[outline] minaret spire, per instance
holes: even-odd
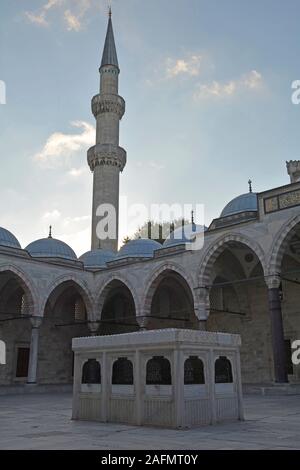
[[[105,42],[102,59],[101,63],[101,67],[108,65],[117,66],[115,67],[119,68],[117,55],[114,37],[112,22],[111,15],[112,17],[111,8],[110,6],[109,8],[109,17],[107,30]]]
[[[93,188],[92,231],[92,249],[99,249],[99,240],[102,248],[116,251],[118,247],[119,188],[119,175],[124,169],[126,162],[126,151],[119,146],[119,123],[125,112],[125,100],[118,94],[119,76],[120,72],[115,43],[110,9],[109,9],[107,30],[100,69],[100,93],[92,98],[92,111],[96,119],[96,145],[88,150],[88,163],[94,175]]]

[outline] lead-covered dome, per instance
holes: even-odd
[[[135,257],[144,258],[152,258],[155,250],[156,250],[162,247],[160,243],[154,240],[148,239],[142,239],[142,238],[127,242],[120,250],[117,256],[117,259],[126,258],[132,258],[130,257],[137,258]]]
[[[0,246],[4,246],[9,247],[21,249],[21,246],[17,239],[11,232],[4,228],[0,227]]]
[[[258,211],[257,197],[257,193],[248,192],[250,193],[243,194],[235,198],[226,205],[222,212],[220,217],[224,217],[248,211]]]
[[[87,252],[82,255],[79,259],[83,262],[85,267],[92,268],[98,268],[105,267],[106,263],[115,259],[116,255],[113,251],[104,249],[96,249]]]
[[[40,239],[35,241],[31,243],[25,248],[29,253],[32,257],[53,258],[60,258],[70,260],[77,260],[77,256],[71,247],[64,242],[53,238],[48,238]]]
[[[206,229],[206,227],[202,225],[197,225],[193,223],[193,224],[184,225],[177,228],[168,236],[163,245],[163,247],[173,246],[176,245],[180,245],[192,242],[196,234],[204,232]]]

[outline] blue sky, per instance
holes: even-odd
[[[300,78],[299,0],[113,0],[112,4],[114,29],[120,67],[120,93],[126,100],[126,113],[121,123],[120,145],[127,149],[128,163],[121,177],[121,194],[127,196],[130,203],[205,203],[205,221],[207,226],[229,200],[248,189],[247,181],[251,176],[255,192],[288,183],[284,161],[299,158],[299,137],[300,107],[291,103],[291,82]],[[9,0],[1,2],[0,29],[0,80],[5,81],[7,90],[6,105],[0,105],[0,138],[1,168],[0,177],[1,225],[12,231],[24,246],[33,240],[47,235],[48,225],[52,223],[54,236],[65,240],[80,254],[89,248],[92,187],[92,176],[86,162],[86,149],[93,144],[95,122],[90,110],[90,98],[99,91],[98,70],[106,31],[108,2],[103,0]],[[121,237],[125,234],[121,225]]]

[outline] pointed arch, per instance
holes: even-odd
[[[104,305],[106,299],[111,286],[114,281],[119,282],[125,286],[131,294],[133,299],[135,308],[136,315],[137,317],[140,307],[139,299],[136,290],[130,281],[126,278],[119,274],[115,273],[111,273],[105,280],[103,284],[101,284],[99,295],[97,296],[95,304],[95,313],[98,321],[101,319],[101,315]]]
[[[300,215],[291,218],[287,223],[285,223],[281,229],[277,234],[273,242],[269,258],[268,267],[268,274],[271,275],[275,274],[279,274],[281,270],[281,266],[284,254],[286,250],[291,239],[295,233],[295,230],[298,224],[300,224]]]
[[[22,270],[18,267],[14,265],[10,264],[2,264],[0,267],[0,273],[8,272],[14,275],[18,280],[25,294],[26,298],[26,306],[31,316],[39,316],[40,314],[38,306],[39,306],[39,297],[35,286],[31,278]]]
[[[198,277],[200,287],[207,287],[210,283],[210,274],[215,263],[215,262],[219,256],[226,247],[227,244],[231,242],[235,242],[243,245],[249,248],[255,253],[259,260],[261,264],[264,273],[265,275],[267,271],[266,264],[266,259],[265,254],[262,248],[259,243],[250,238],[238,233],[231,233],[224,235],[212,243],[207,250],[201,262]]]
[[[194,287],[194,281],[180,265],[176,263],[168,262],[161,265],[149,276],[145,284],[144,296],[142,302],[142,313],[144,317],[150,316],[152,300],[157,287],[164,276],[168,273],[174,273],[178,275],[184,281],[190,292],[192,299],[193,299],[194,309],[196,309],[197,299],[195,295]]]
[[[75,276],[71,275],[62,275],[54,280],[48,288],[44,296],[43,297],[41,306],[43,314],[44,314],[45,309],[47,302],[51,295],[55,290],[57,288],[62,285],[66,283],[70,283],[74,285],[77,289],[83,300],[86,308],[87,318],[92,322],[94,318],[94,300],[92,295],[90,291],[84,282],[79,278]]]

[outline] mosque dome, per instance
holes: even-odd
[[[206,227],[202,225],[190,224],[188,225],[184,225],[183,227],[181,226],[177,228],[168,236],[163,245],[165,247],[166,247],[188,243],[192,241],[196,233],[200,233],[206,230]]]
[[[125,258],[137,257],[144,258],[152,258],[155,250],[156,250],[162,247],[160,243],[154,240],[148,239],[144,239],[140,239],[132,240],[125,244],[120,250],[117,256],[118,259]]]
[[[107,262],[111,261],[115,259],[116,255],[113,251],[104,249],[96,249],[87,252],[82,255],[79,259],[83,262],[85,267],[92,268],[96,268],[105,267],[106,262]]]
[[[53,258],[60,258],[70,260],[77,260],[77,256],[70,246],[68,246],[65,242],[50,237],[48,238],[40,239],[35,241],[31,243],[25,248],[29,253],[32,257]]]
[[[258,211],[257,197],[257,193],[248,192],[250,193],[243,194],[235,198],[226,205],[222,212],[220,217],[224,217],[248,211]]]
[[[0,227],[0,246],[4,246],[9,247],[21,249],[21,246],[16,237],[10,232],[4,228]]]

